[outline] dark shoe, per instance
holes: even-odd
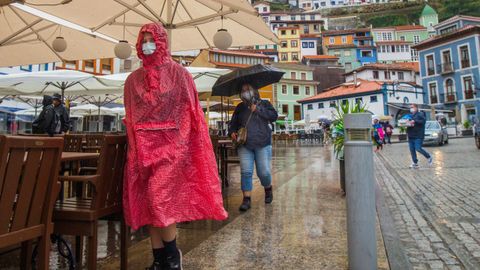
[[[145,269],[146,270],[162,270],[166,269],[165,266],[158,262],[154,262],[151,266]]]
[[[251,198],[247,197],[244,197],[243,201],[239,209],[239,210],[244,212],[245,211],[246,211],[251,208]]]
[[[273,193],[272,186],[271,186],[267,188],[265,188],[265,203],[268,204],[272,203],[273,199]]]
[[[174,270],[182,270],[182,253],[178,248],[178,252],[176,255],[172,256],[168,256],[166,259],[166,268],[163,269]]]

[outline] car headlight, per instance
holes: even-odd
[[[438,137],[438,133],[434,132],[434,134],[433,132],[431,136],[434,137]]]

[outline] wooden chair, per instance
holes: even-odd
[[[64,136],[64,147],[63,151],[66,152],[81,152],[82,150],[82,145],[84,137],[83,135],[75,134],[67,134],[65,135]]]
[[[76,197],[68,198],[63,201],[58,201],[54,209],[53,218],[55,225],[54,231],[59,234],[76,235],[76,245],[77,261],[81,263],[82,236],[88,236],[88,250],[87,269],[92,270],[96,270],[97,254],[97,238],[98,220],[112,215],[122,216],[122,192],[123,172],[127,149],[126,136],[112,135],[105,135],[103,145],[101,151],[96,175],[67,176],[58,178],[61,181],[88,183],[93,187],[92,198]],[[127,263],[127,230],[123,218],[121,218],[121,269],[126,269]]]
[[[22,248],[21,269],[30,268],[32,242],[38,238],[37,269],[49,269],[50,235],[53,231],[52,212],[59,189],[57,179],[60,165],[63,142],[63,138],[25,137],[14,137],[0,136],[0,248],[21,244]]]

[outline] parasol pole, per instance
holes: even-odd
[[[207,126],[211,127],[210,126],[210,120],[209,116],[210,112],[210,98],[207,98],[207,109],[206,114]]]
[[[222,136],[226,135],[224,133],[224,114],[223,116],[224,112],[223,104],[224,100],[222,95],[221,98],[221,121],[222,125],[221,127],[222,131],[221,129]]]
[[[169,48],[171,48],[172,34],[172,27],[173,17],[172,4],[173,4],[172,0],[165,0],[166,2],[167,7],[166,8],[167,22],[166,29],[167,27],[168,42]],[[176,0],[178,1],[180,0]]]

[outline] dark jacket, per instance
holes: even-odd
[[[419,112],[419,111],[412,115],[412,120],[414,120],[414,126],[410,127],[407,128],[407,132],[408,138],[417,139],[424,139],[425,133],[425,124],[426,120],[425,113],[423,112]]]
[[[257,105],[255,112],[253,112],[251,119],[247,127],[247,141],[245,145],[248,149],[262,148],[271,144],[271,139],[272,129],[270,128],[270,124],[276,121],[278,117],[277,111],[275,110],[270,102],[266,100],[261,100]],[[248,106],[242,102],[236,107],[229,125],[229,137],[233,133],[237,133],[239,129],[245,126],[251,112]]]
[[[43,104],[43,108],[37,119],[32,123],[33,133],[38,134],[43,134],[47,133],[51,136],[55,135],[55,131],[57,120],[56,114],[54,109],[52,97],[48,96],[44,96],[42,103]]]
[[[60,120],[61,126],[61,132],[67,132],[70,128],[70,121],[69,116],[67,110],[63,104],[54,107],[54,108],[59,120]]]

